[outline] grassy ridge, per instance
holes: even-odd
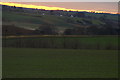
[[[3,48],[3,78],[27,78],[50,78],[89,78],[117,78],[118,70],[117,54],[118,55],[116,50],[84,50],[62,49],[42,49],[24,48]]]
[[[86,36],[80,37],[81,36],[77,37],[66,37],[62,36],[62,37],[57,36],[59,37],[51,36],[50,37],[48,36],[44,37],[46,36],[42,37],[24,37],[8,38],[3,38],[3,47],[17,47],[32,48],[58,48],[62,49],[60,48],[65,49],[111,49],[109,50],[113,49],[111,50],[115,49],[114,50],[118,48],[118,37],[116,36],[101,36],[85,37]]]
[[[64,17],[56,16],[46,15],[42,16],[42,14],[40,17],[36,17],[36,15],[32,14],[31,16],[30,14],[26,15],[22,13],[21,14],[19,13],[12,12],[6,13],[8,12],[3,12],[3,16],[2,14],[3,18],[4,20],[5,18],[5,22],[7,19],[8,23],[9,21],[11,25],[12,24],[14,23],[16,26],[26,28],[33,28],[34,29],[40,26],[41,24],[48,23],[56,25],[59,27],[65,27],[74,26],[72,24],[68,23],[66,23],[66,18]]]
[[[69,17],[63,17],[51,15],[39,15],[37,14],[35,15],[31,13],[28,14],[24,13],[11,12],[3,11],[3,16],[2,14],[3,20],[3,21],[5,24],[9,24],[7,23],[8,21],[10,25],[11,24],[13,24],[19,27],[30,29],[34,29],[38,28],[41,24],[47,23],[55,25],[57,28],[62,29],[69,28],[80,27],[80,24],[75,22],[78,21],[76,20],[83,22],[84,24],[84,20],[88,20],[89,21],[93,24],[96,25],[100,25],[105,23],[97,19],[90,20],[92,19],[86,18],[87,19],[74,17],[73,18]],[[73,21],[71,22],[67,22],[67,20]]]

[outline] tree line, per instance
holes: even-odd
[[[119,35],[120,33],[118,28],[114,28],[111,24],[107,24],[102,26],[98,26],[94,25],[89,26],[77,27],[63,29],[65,30],[61,33],[60,34],[60,30],[58,30],[56,26],[52,24],[42,24],[40,27],[35,30],[30,30],[22,28],[20,28],[14,25],[3,25],[2,30],[3,36],[14,35]]]

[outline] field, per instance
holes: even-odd
[[[62,17],[56,16],[46,15],[44,16],[40,15],[42,16],[38,15],[30,14],[21,13],[9,12],[9,15],[8,12],[3,12],[2,18],[3,16],[3,22],[5,18],[5,22],[2,23],[4,24],[8,24],[6,25],[11,24],[13,24],[19,27],[28,29],[32,29],[33,30],[39,27],[40,27],[40,25],[44,23],[48,23],[53,24],[58,26],[55,26],[60,28],[58,29],[62,29],[63,27],[63,29],[67,27],[68,28],[75,26],[76,25],[73,25],[69,23],[66,22],[67,19],[71,19],[68,17]]]
[[[41,24],[45,23],[54,24],[56,27],[57,28],[61,30],[68,28],[72,28],[80,26],[79,25],[79,24],[73,22],[76,22],[78,20],[82,22],[85,22],[82,20],[84,20],[83,18],[79,18],[75,17],[76,18],[67,17],[63,17],[51,15],[46,15],[42,16],[44,15],[33,14],[29,13],[30,14],[26,13],[10,12],[3,11],[3,16],[2,14],[3,20],[3,24],[7,24],[8,25],[13,24],[17,26],[22,28],[31,29],[33,30],[39,27],[40,27]],[[84,19],[90,21],[91,23],[95,25],[100,25],[105,23],[103,22],[98,19],[93,20],[89,19]],[[66,21],[69,19],[69,20],[73,20],[72,21],[71,23]],[[117,16],[115,16],[115,20],[116,18],[117,20]],[[114,16],[112,16],[113,17],[114,19]],[[109,17],[111,17],[110,15]]]
[[[3,78],[117,78],[118,72],[118,56],[117,50],[84,50],[66,49],[47,49],[29,48],[3,48]]]
[[[13,36],[9,37],[3,38],[3,77],[8,78],[26,78],[24,77],[31,78],[117,78],[118,70],[118,49],[117,51],[118,43],[118,37],[116,36]]]

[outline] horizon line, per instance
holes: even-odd
[[[28,8],[37,9],[52,10],[58,10],[69,11],[73,11],[86,12],[99,13],[103,13],[116,14],[120,14],[117,12],[111,12],[103,11],[89,10],[83,10],[75,9],[71,9],[60,7],[55,7],[41,6],[34,5],[26,4],[21,4],[10,2],[0,2],[1,5],[13,6],[18,7]]]

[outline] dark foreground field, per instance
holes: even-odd
[[[84,50],[66,49],[48,49],[22,48],[3,48],[3,78],[69,78],[67,77],[72,78],[117,78],[118,70],[118,64],[117,50]]]

